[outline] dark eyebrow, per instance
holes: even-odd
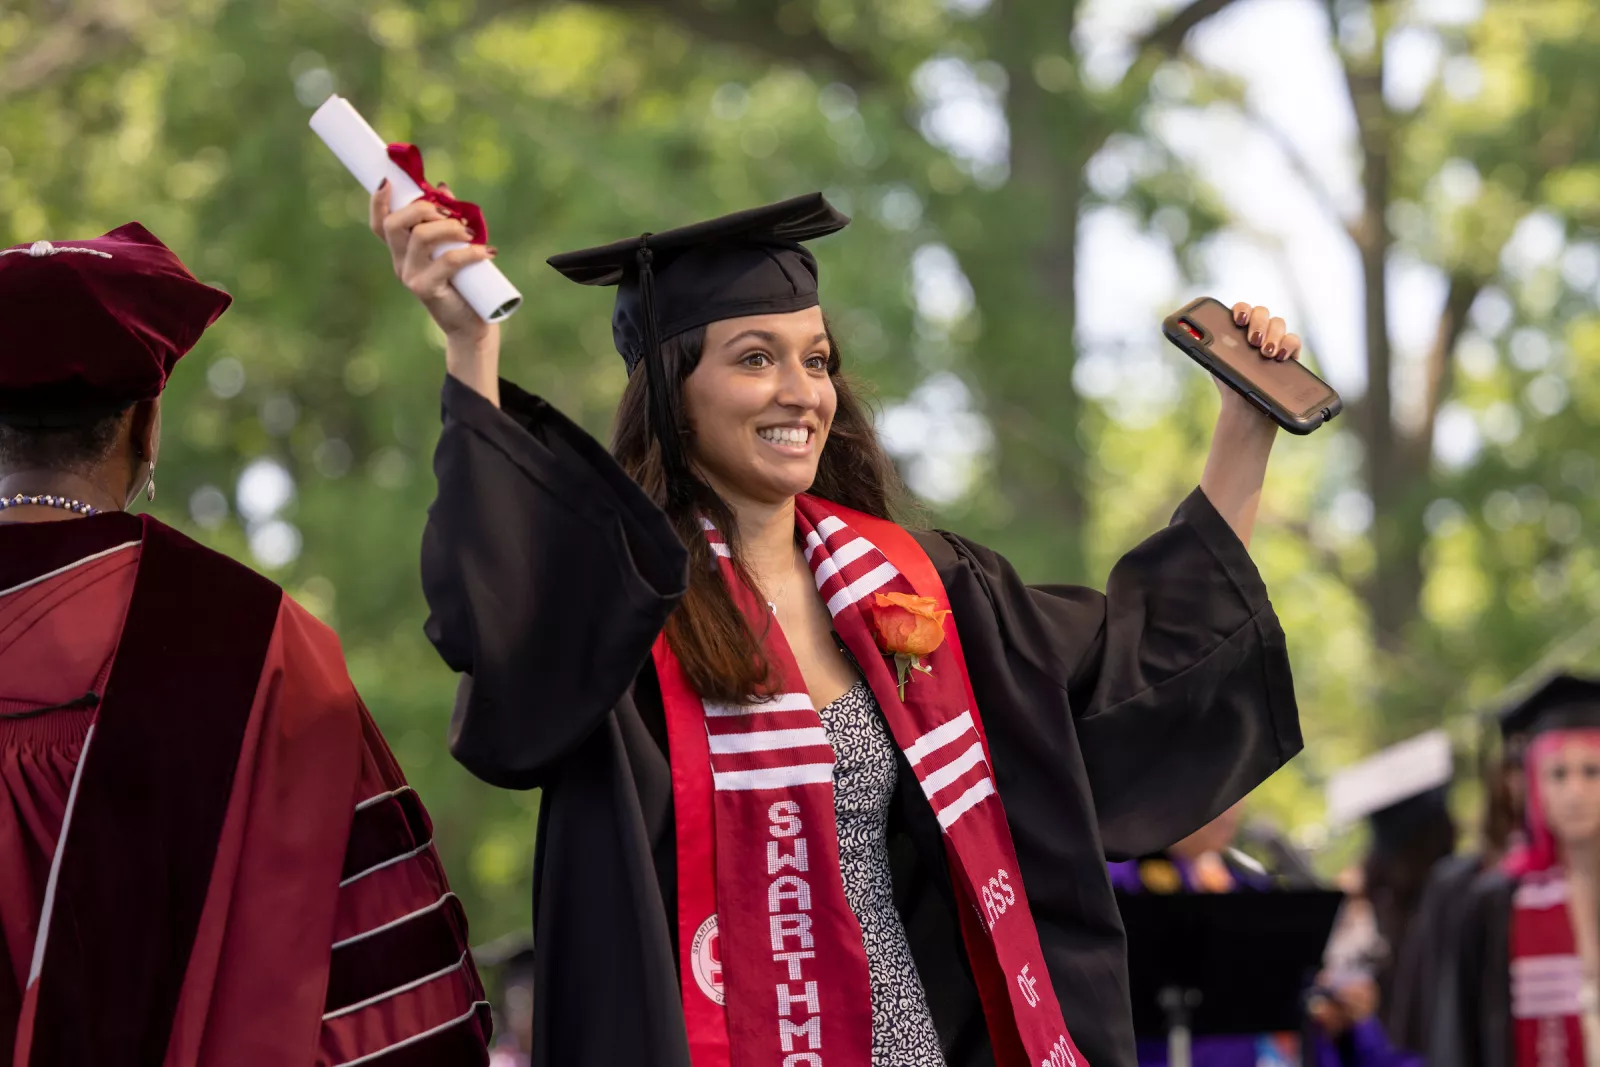
[[[731,347],[737,343],[748,338],[754,338],[770,344],[776,344],[779,339],[773,332],[752,328],[744,330],[725,341],[723,347]],[[828,335],[824,332],[815,336],[809,343],[815,345],[828,340]]]

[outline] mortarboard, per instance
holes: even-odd
[[[172,251],[140,224],[132,221],[98,238],[60,242],[41,241],[0,250],[0,313],[12,338],[0,353],[0,420],[41,425],[65,424],[116,411],[160,394],[174,365],[231,303],[230,295],[199,283]]]
[[[851,220],[833,208],[819,192],[666,231],[646,234],[594,248],[555,255],[547,262],[566,277],[583,285],[618,286],[613,317],[613,339],[631,374],[642,361],[647,372],[654,432],[660,444],[669,486],[680,484],[688,466],[679,440],[668,430],[675,422],[668,401],[659,352],[659,343],[688,331],[725,318],[798,311],[818,305],[818,271],[815,258],[803,243],[842,230]]]
[[[1600,728],[1600,680],[1561,672],[1552,676],[1527,695],[1501,712],[1500,719],[1503,735],[1535,734],[1555,729]]]
[[[1453,754],[1449,736],[1442,730],[1432,730],[1392,746],[1331,776],[1327,788],[1328,822],[1340,827],[1361,818],[1371,818],[1375,834],[1408,821],[1412,814],[1423,814],[1443,804],[1453,773]]]

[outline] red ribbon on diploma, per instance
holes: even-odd
[[[387,146],[388,157],[416,183],[423,192],[423,198],[439,207],[446,215],[461,219],[474,232],[470,243],[485,244],[488,236],[487,225],[481,209],[474,203],[459,200],[429,183],[425,178],[421,152],[415,145],[401,143],[392,143]]]

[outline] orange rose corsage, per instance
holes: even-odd
[[[874,625],[874,635],[879,648],[894,659],[899,685],[899,696],[904,700],[906,684],[914,670],[931,675],[932,667],[924,663],[922,657],[929,655],[941,645],[945,639],[944,619],[952,612],[938,608],[935,598],[894,592],[876,594],[871,612]]]

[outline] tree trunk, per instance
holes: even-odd
[[[1375,644],[1383,653],[1399,653],[1404,646],[1405,630],[1417,614],[1423,576],[1421,554],[1423,546],[1422,512],[1425,507],[1429,444],[1403,439],[1396,424],[1392,392],[1393,352],[1389,330],[1387,271],[1394,240],[1386,217],[1392,200],[1392,169],[1396,121],[1383,96],[1383,41],[1391,20],[1388,2],[1372,4],[1379,44],[1366,56],[1342,52],[1346,83],[1358,126],[1363,197],[1362,213],[1352,229],[1361,262],[1364,302],[1367,388],[1352,421],[1363,446],[1363,475],[1373,514],[1374,573],[1362,590],[1372,624]]]
[[[983,333],[972,354],[970,372],[996,436],[997,487],[1006,504],[997,524],[984,534],[1030,578],[1087,579],[1083,539],[1088,521],[1086,458],[1080,428],[1085,408],[1074,387],[1078,214],[1083,192],[1083,170],[1091,153],[1081,93],[1049,94],[1033,78],[1033,62],[1043,53],[1072,56],[1073,3],[1043,12],[1019,4],[997,9],[990,53],[1008,72],[1007,116],[1011,142],[1011,176],[1004,188],[979,199],[981,225],[976,243],[957,249],[975,292]]]

